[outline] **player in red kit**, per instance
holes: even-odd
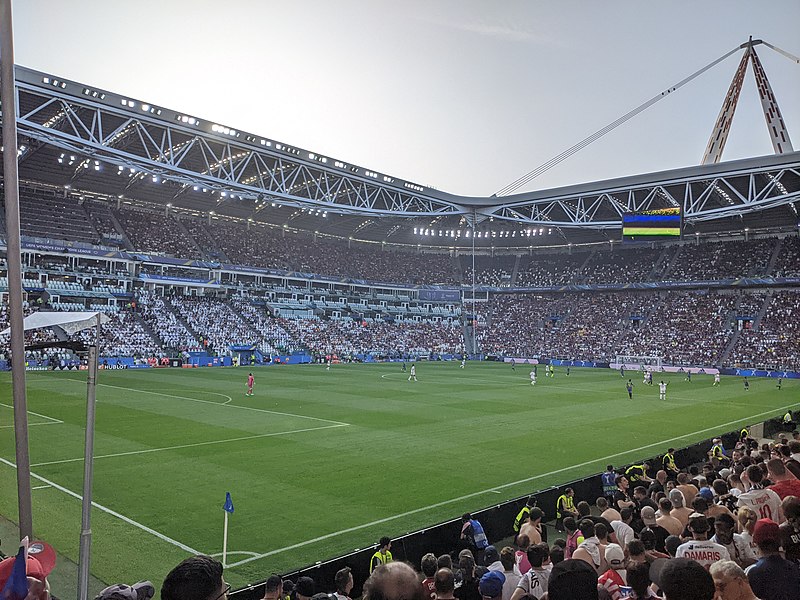
[[[246,394],[248,396],[252,396],[253,394],[254,378],[252,373],[249,373],[247,381],[247,386],[248,390]]]

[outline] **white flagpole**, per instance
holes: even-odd
[[[222,564],[223,568],[226,568],[227,539],[228,537],[228,511],[224,509],[224,524],[223,545],[223,549]]]

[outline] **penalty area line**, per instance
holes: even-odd
[[[226,565],[230,568],[245,564],[346,534],[365,529],[434,509],[463,501],[489,493],[494,493],[500,490],[531,482],[568,471],[598,463],[602,464],[612,459],[651,448],[670,444],[677,440],[716,430],[744,422],[749,422],[760,417],[783,411],[793,407],[798,403],[789,405],[709,427],[686,434],[675,436],[668,439],[615,453],[604,457],[583,462],[544,473],[482,490],[389,516],[369,522],[319,536],[315,538],[273,550]]]
[[[126,523],[144,531],[163,541],[175,546],[191,554],[202,554],[197,550],[138,522],[98,503],[93,501],[91,504],[93,507],[121,520]],[[35,473],[31,472],[30,476],[78,500],[83,501],[83,496]],[[1,457],[0,458],[0,463],[5,464],[15,469],[17,468],[16,464]]]

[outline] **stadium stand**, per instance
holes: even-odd
[[[84,209],[71,197],[59,198],[43,193],[38,193],[27,190],[20,190],[20,220],[21,234],[32,237],[79,242],[90,244],[100,244],[101,237],[94,228]]]
[[[122,209],[115,215],[123,227],[127,236],[136,250],[144,252],[170,255],[180,258],[199,258],[199,249],[176,220],[163,214],[126,209]]]

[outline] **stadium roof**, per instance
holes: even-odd
[[[682,205],[685,225],[691,232],[740,231],[746,228],[795,228],[799,222],[795,203],[800,197],[800,152],[698,166],[501,197],[469,197],[453,195],[248,132],[237,131],[190,115],[17,66],[21,180],[45,185],[58,192],[64,190],[203,217],[228,216],[341,237],[384,243],[445,247],[471,247],[473,239],[468,233],[471,223],[476,223],[476,247],[535,247],[620,239],[621,214],[631,211]]]

